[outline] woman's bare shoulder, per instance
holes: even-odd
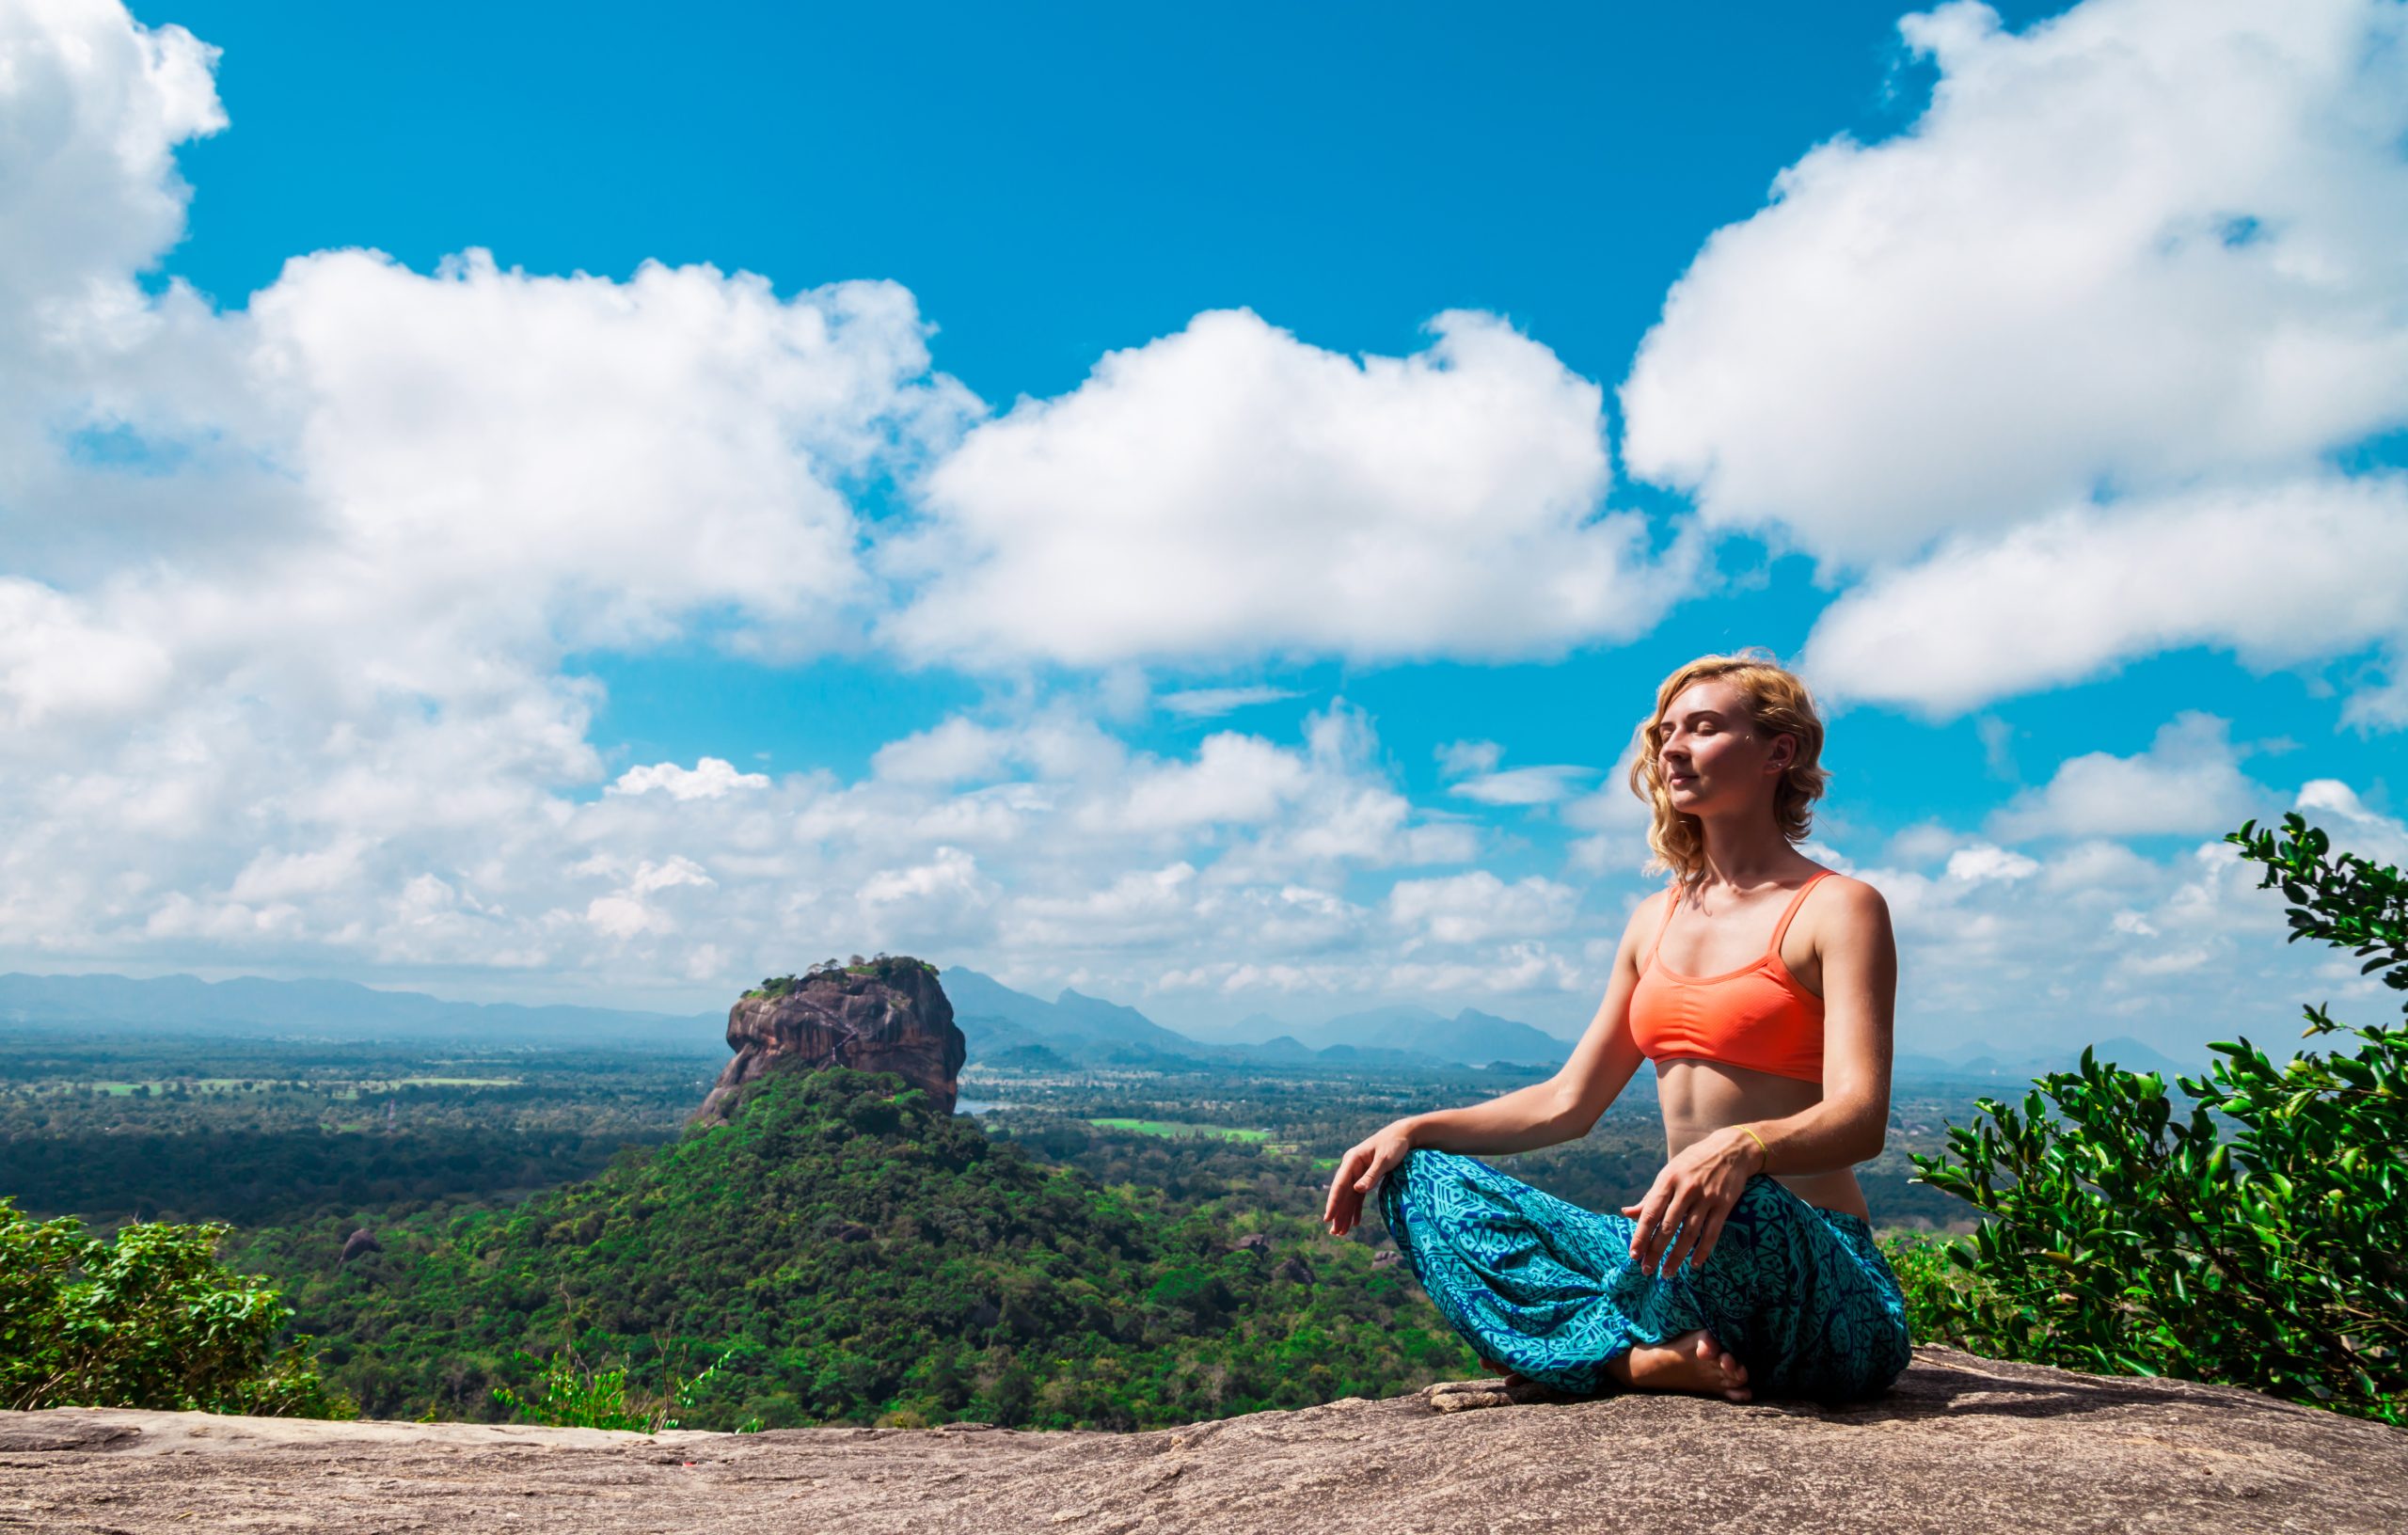
[[[1835,870],[1818,882],[1817,894],[1807,905],[1817,909],[1809,930],[1817,945],[1826,937],[1852,934],[1877,935],[1889,932],[1891,926],[1888,903],[1877,888],[1863,879]]]
[[[1644,896],[1635,905],[1626,920],[1625,932],[1643,933],[1652,932],[1652,925],[1663,916],[1672,894],[1669,887],[1659,887]]]
[[[1619,957],[1635,962],[1645,950],[1664,914],[1670,895],[1669,889],[1659,888],[1645,895],[1634,905],[1626,918],[1622,939],[1618,944]]]
[[[1829,870],[1829,877],[1819,881],[1824,890],[1816,897],[1817,902],[1867,910],[1886,910],[1886,900],[1876,887],[1864,879],[1840,870]]]

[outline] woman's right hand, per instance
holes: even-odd
[[[1345,1152],[1335,1171],[1323,1220],[1333,1236],[1343,1237],[1358,1221],[1365,1196],[1378,1186],[1379,1180],[1414,1147],[1406,1120],[1398,1120],[1385,1127]]]

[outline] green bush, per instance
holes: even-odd
[[[2099,1064],[2085,1049],[2078,1070],[2041,1078],[2018,1111],[1986,1097],[1976,1104],[1990,1123],[1951,1130],[1945,1157],[1912,1157],[1922,1180],[1963,1197],[1989,1217],[1967,1241],[1893,1245],[1917,1336],[1989,1355],[2110,1373],[2162,1374],[2242,1386],[2400,1426],[2408,1416],[2408,1024],[2350,1029],[2365,1045],[2351,1055],[2305,1052],[2280,1068],[2246,1040],[2215,1043],[2211,1080],[2177,1077],[2193,1104],[2178,1118],[2162,1078]],[[2393,989],[2408,990],[2408,886],[2397,869],[2331,851],[2327,835],[2288,814],[2282,837],[2248,823],[2228,837],[2289,898],[2291,934],[2351,949]],[[2336,1031],[2322,1005],[2309,1005],[2304,1037]],[[2242,1127],[2228,1143],[2218,1139],[2217,1114]]]
[[[684,1381],[666,1380],[658,1394],[629,1389],[626,1366],[595,1370],[586,1368],[571,1347],[563,1346],[545,1364],[538,1379],[543,1392],[531,1401],[507,1385],[494,1388],[495,1402],[533,1424],[589,1428],[653,1433],[680,1427],[678,1413],[691,1410],[704,1386],[714,1377],[725,1356]],[[513,1351],[512,1364],[531,1369],[540,1362],[522,1351]]]
[[[217,1242],[230,1227],[217,1222],[195,1226],[143,1222],[126,1226],[111,1242],[87,1238],[74,1216],[38,1222],[17,1211],[13,1196],[0,1196],[0,1405],[18,1410],[74,1404],[332,1418],[358,1416],[349,1400],[325,1388],[304,1337],[276,1351],[273,1340],[293,1313],[277,1292],[225,1271],[214,1258]]]
[[[932,976],[938,973],[936,965],[907,956],[891,956],[882,952],[867,960],[855,954],[848,962],[831,958],[819,961],[800,976],[792,973],[767,978],[758,986],[743,992],[743,999],[780,998],[801,989],[806,983],[823,974],[869,974],[891,984],[915,971]]]

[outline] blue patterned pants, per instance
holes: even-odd
[[[1661,1277],[1643,1273],[1630,1254],[1635,1220],[1581,1209],[1464,1155],[1424,1148],[1412,1151],[1386,1175],[1379,1190],[1380,1210],[1398,1245],[1440,1312],[1482,1356],[1548,1386],[1584,1397],[1620,1390],[1604,1366],[1638,1344],[1656,1344],[1702,1326],[1745,1365],[1752,1396],[1841,1402],[1878,1398],[1906,1368],[1912,1353],[1899,1282],[1861,1217],[1812,1206],[1767,1175],[1751,1177],[1703,1267],[1689,1258]]]

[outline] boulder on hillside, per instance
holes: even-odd
[[[816,969],[802,975],[778,978],[748,992],[730,1010],[726,1041],[736,1052],[694,1117],[699,1121],[724,1121],[741,1088],[773,1068],[816,1068],[840,1066],[866,1071],[894,1071],[927,1095],[940,1111],[950,1114],[958,1099],[958,1075],[966,1058],[966,1041],[931,966],[913,957],[881,956],[873,960]]]

